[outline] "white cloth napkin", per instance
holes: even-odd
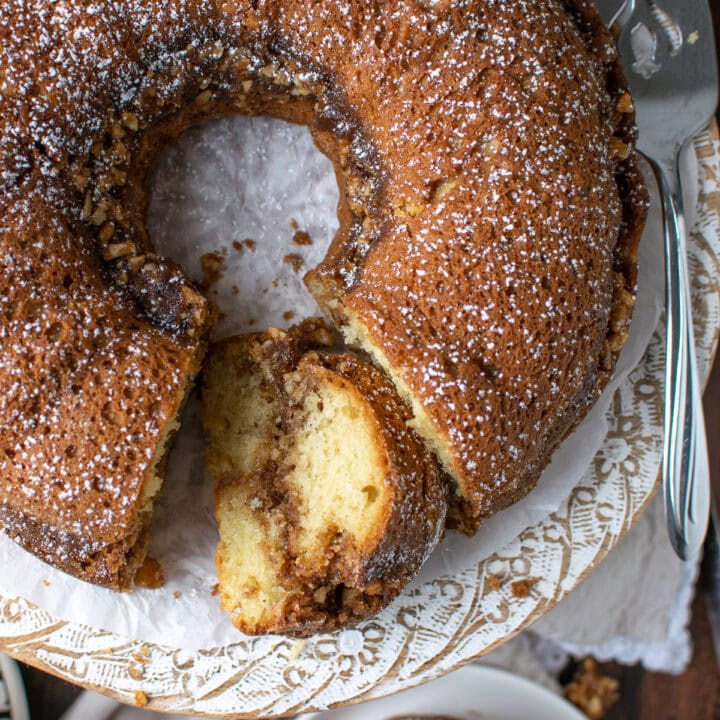
[[[662,500],[658,496],[619,545],[593,573],[565,599],[532,626],[532,633],[574,656],[592,655],[601,660],[613,660],[628,664],[640,662],[650,670],[673,673],[682,673],[691,659],[691,640],[687,629],[698,567],[697,561],[683,562],[676,557],[667,537]]]

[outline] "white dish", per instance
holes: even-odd
[[[18,665],[8,657],[0,653],[0,718],[9,718],[9,720],[30,720],[27,698],[21,674]]]
[[[470,665],[439,679],[419,687],[385,698],[364,704],[304,716],[297,720],[389,720],[406,716],[420,717],[441,716],[461,720],[564,720],[588,720],[577,709],[562,698],[520,676],[490,666]]]

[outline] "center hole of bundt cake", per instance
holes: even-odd
[[[179,262],[221,311],[216,338],[270,326],[285,327],[319,310],[302,283],[303,274],[322,260],[337,228],[338,188],[332,164],[314,145],[308,128],[266,117],[230,116],[192,128],[163,150],[150,185],[148,228],[157,253]]]

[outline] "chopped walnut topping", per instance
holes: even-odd
[[[200,106],[206,105],[210,100],[212,96],[212,91],[208,89],[201,92],[195,99],[195,103]]]
[[[98,236],[101,243],[108,243],[114,234],[115,230],[113,223],[107,223],[102,226]]]
[[[125,186],[127,182],[127,173],[124,171],[117,168],[112,168],[109,174],[111,179],[114,186]]]
[[[128,256],[134,254],[136,247],[133,242],[120,242],[118,243],[111,243],[102,251],[104,259],[108,261]]]
[[[124,138],[126,133],[124,128],[117,122],[112,122],[110,130],[110,134],[113,140],[120,140]]]
[[[622,161],[626,160],[629,156],[631,151],[631,146],[618,137],[614,136],[610,138],[609,148],[610,150],[610,156],[614,159]]]
[[[623,93],[618,101],[617,106],[618,111],[623,114],[629,114],[634,112],[634,105],[632,97],[629,93]]]
[[[89,217],[89,221],[92,225],[99,226],[107,221],[107,214],[105,210],[101,207],[97,207],[92,213]]]
[[[565,689],[565,697],[586,714],[592,720],[601,720],[619,698],[619,682],[611,677],[602,675],[598,670],[597,664],[592,658],[587,658],[583,662],[579,671],[573,680]]]
[[[91,195],[88,192],[85,196],[82,208],[81,215],[82,219],[85,221],[89,220],[93,212],[92,201]]]
[[[89,171],[85,168],[75,174],[72,179],[73,184],[77,189],[78,191],[83,192],[86,188],[88,184],[89,180]]]
[[[138,116],[134,112],[124,111],[121,116],[121,121],[124,127],[132,131],[137,131],[139,128],[139,123]]]
[[[129,269],[135,272],[142,268],[145,263],[146,259],[146,255],[137,255],[128,259],[128,265]]]

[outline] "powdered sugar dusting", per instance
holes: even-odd
[[[542,127],[547,85],[540,60],[553,67],[546,35],[528,31],[539,50],[524,55],[511,26],[544,21],[549,35],[563,15],[557,2],[461,2],[450,8],[448,3],[378,3],[373,10],[361,3],[315,3],[311,11],[305,5],[262,6],[266,17],[247,10],[246,3],[5,3],[0,11],[0,164],[4,193],[0,261],[18,287],[55,288],[56,310],[79,302],[81,311],[72,324],[92,338],[104,310],[137,309],[123,293],[111,291],[101,273],[95,240],[114,209],[102,205],[99,176],[88,181],[92,191],[88,215],[101,222],[94,231],[77,232],[87,189],[75,193],[54,176],[54,163],[73,152],[74,162],[92,154],[93,141],[103,134],[103,147],[98,148],[97,168],[110,173],[147,118],[140,109],[157,96],[155,114],[177,101],[209,108],[223,92],[246,93],[245,83],[263,83],[263,91],[281,88],[295,97],[314,97],[324,80],[317,68],[291,67],[281,48],[266,49],[260,40],[248,48],[250,38],[282,27],[297,45],[309,48],[309,56],[333,60],[347,81],[349,95],[317,103],[323,126],[344,137],[340,161],[356,166],[348,192],[354,215],[349,247],[357,258],[367,252],[378,226],[367,218],[394,222],[397,216],[413,270],[410,282],[396,282],[398,315],[410,320],[397,331],[398,347],[412,351],[419,344],[408,331],[427,315],[431,296],[420,279],[451,280],[462,262],[452,265],[445,243],[457,234],[457,255],[468,251],[474,263],[491,263],[531,287],[530,261],[519,238],[529,218],[519,217],[512,204],[524,202],[525,195],[513,195],[511,179],[518,168],[532,167],[512,144],[527,137],[534,124]],[[236,637],[209,594],[215,581],[212,552],[216,534],[211,520],[211,498],[191,413],[172,457],[171,492],[160,510],[154,552],[166,566],[167,589],[117,596],[72,580],[28,557],[2,538],[4,567],[23,568],[12,578],[19,593],[32,596],[25,582],[34,568],[32,584],[40,587],[38,597],[63,614],[129,635],[174,644],[221,645]],[[500,348],[511,331],[495,317],[502,301],[505,315],[519,325],[523,320],[509,299],[493,300],[494,305],[466,294],[452,319],[450,344],[441,332],[422,351],[447,352],[452,364],[462,369],[462,330],[466,338],[489,337],[482,341],[482,353]],[[119,405],[141,423],[133,436],[113,432],[122,454],[145,441],[152,445],[158,432],[146,425],[150,400],[171,391],[177,375],[170,368],[179,351],[169,333],[143,325],[147,337],[165,338],[170,345],[158,364],[163,385],[141,376],[129,381],[138,394]],[[8,338],[33,362],[55,364],[69,345],[51,339],[56,332],[46,311],[39,319],[7,320],[13,301],[0,292],[4,354]],[[582,147],[564,155],[551,134],[531,160],[540,174],[541,190],[550,192],[544,229],[575,213],[576,206],[561,205],[571,176],[562,172],[567,155],[582,154]],[[470,387],[452,367],[423,364],[421,386],[439,399],[438,388],[448,388],[447,402],[459,422],[464,407],[450,396]],[[51,392],[41,394],[53,419],[70,418],[65,432],[83,440],[95,429],[73,424],[76,417],[89,423],[88,395],[77,405],[77,417]],[[71,513],[68,502],[50,496],[52,477],[63,471],[51,453],[44,468],[43,506]],[[555,233],[547,243],[557,266],[570,264],[582,281],[583,265],[571,257],[561,263],[573,248],[566,238]],[[558,289],[539,287],[530,307],[559,322],[553,303]],[[468,191],[468,178],[484,178],[473,158],[483,156],[493,192],[486,197]],[[493,243],[485,254],[472,247],[471,222],[486,222]],[[110,367],[117,370],[117,333],[127,320],[96,334],[102,341],[114,340],[106,354]],[[17,394],[23,368],[10,353],[0,362]],[[602,87],[596,65],[580,57],[579,74],[595,88]],[[134,364],[158,350],[155,341],[129,343]],[[33,396],[23,395],[26,404],[19,433],[43,414],[32,407]],[[493,549],[481,543],[455,556],[455,566]],[[529,101],[533,91],[542,101],[513,120],[507,109]],[[213,69],[243,61],[245,76],[218,76]],[[89,467],[112,464],[109,451],[94,448]],[[350,261],[340,275],[348,288],[360,279]],[[354,132],[348,103],[364,118],[364,135]],[[478,57],[493,63],[483,74],[470,62],[470,46]],[[382,207],[371,204],[384,179],[391,177]],[[513,533],[527,523],[502,517],[503,531]],[[388,285],[405,266],[388,264],[383,277]],[[122,529],[118,510],[102,517],[105,525]],[[479,406],[477,415],[495,436],[490,411]],[[571,129],[576,117],[574,104],[558,117]],[[62,269],[84,290],[66,292]],[[53,598],[44,597],[40,577],[52,578]],[[512,393],[503,405],[496,389],[490,396],[502,410],[512,407]],[[484,365],[483,373],[511,375],[499,365]],[[592,217],[581,228],[580,240],[591,239]],[[31,386],[31,392],[54,382],[50,373]],[[574,462],[588,436],[579,436],[580,447],[567,450]],[[73,486],[61,475],[58,491],[67,495]],[[541,498],[533,506],[538,518],[548,513]],[[194,617],[196,634],[188,640],[187,617]],[[563,24],[568,40],[578,39],[572,24]],[[93,387],[107,393],[103,377],[93,379]],[[490,122],[495,132],[486,138],[480,123]],[[470,277],[491,289],[480,271]],[[31,443],[28,454],[40,461],[37,445]],[[203,198],[202,189],[187,192],[186,198]],[[123,479],[128,490],[130,473],[106,476]],[[510,458],[518,451],[515,442],[506,446]],[[83,162],[74,166],[82,186]],[[447,139],[448,147],[438,147],[438,134]],[[49,331],[47,344],[39,342],[41,331]],[[113,232],[125,232],[120,216]],[[207,170],[191,178],[206,182]],[[74,528],[89,536],[85,522]],[[600,181],[588,172],[591,189]],[[53,553],[61,550],[56,542],[48,546]],[[44,425],[36,433],[44,441]]]
[[[8,2],[0,9],[0,165],[3,185],[0,260],[10,290],[3,291],[0,329],[14,344],[0,357],[0,396],[5,396],[0,498],[4,524],[23,534],[23,511],[58,525],[33,530],[34,551],[77,572],[101,573],[85,565],[88,550],[131,541],[144,478],[166,420],[174,414],[196,350],[208,308],[178,267],[153,255],[142,220],[144,201],[139,182],[162,139],[145,132],[163,120],[170,135],[209,113],[266,112],[291,117],[290,100],[314,123],[316,138],[337,161],[343,180],[345,224],[318,276],[334,283],[339,297],[363,322],[447,436],[456,471],[477,515],[493,510],[527,490],[554,443],[595,394],[598,355],[603,373],[610,370],[629,318],[608,316],[632,290],[632,264],[612,252],[622,221],[631,222],[642,192],[627,190],[632,201],[621,207],[615,173],[631,152],[632,117],[619,110],[622,90],[606,82],[615,51],[583,0],[467,0],[427,4],[410,1],[257,4],[172,1],[87,3]]]

